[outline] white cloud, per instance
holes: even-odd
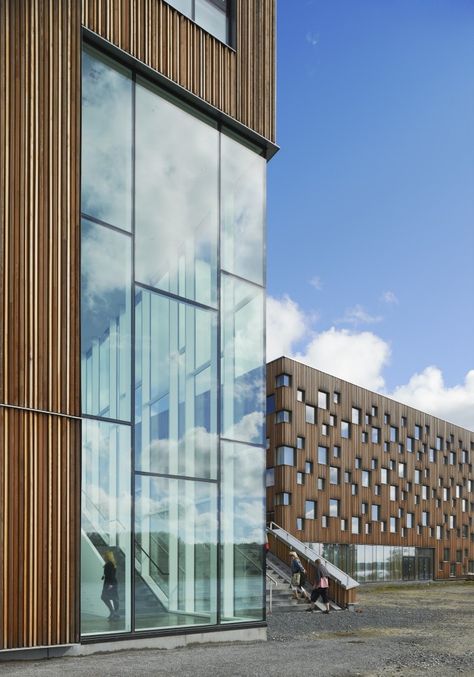
[[[388,304],[398,304],[399,302],[398,298],[397,297],[394,292],[389,290],[389,291],[384,292],[382,296],[382,301]]]
[[[369,314],[360,304],[356,304],[355,306],[346,310],[344,316],[336,321],[336,324],[351,324],[355,326],[362,324],[371,324],[380,322],[383,318],[380,316],[374,316]]]
[[[282,299],[276,299],[270,296],[267,297],[267,328],[266,332],[267,336],[267,362],[284,355],[291,356],[294,345],[304,338],[308,331],[310,331],[310,323],[308,318],[296,303],[289,296],[285,295]]]
[[[314,47],[315,46],[319,43],[319,34],[316,34],[310,31],[308,31],[306,35],[306,40],[310,45]]]
[[[429,366],[420,373],[415,373],[405,385],[398,386],[389,396],[394,399],[453,423],[474,430],[474,370],[468,371],[463,384],[450,387],[445,385],[442,372],[437,366]]]
[[[388,364],[391,352],[389,344],[378,336],[371,332],[355,332],[345,329],[340,330],[333,327],[326,331],[316,334],[308,344],[303,352],[294,356],[309,365],[348,381],[362,386],[372,390],[381,390],[385,384],[382,372],[383,368]]]
[[[384,387],[384,380],[381,372],[390,358],[390,345],[370,331],[359,332],[334,328],[318,333],[312,328],[313,318],[305,313],[288,295],[281,299],[267,298],[267,355],[269,361],[283,355],[297,359],[309,365],[370,389],[380,389]]]
[[[312,286],[318,291],[322,289],[322,285],[321,278],[318,276],[314,276],[309,282],[311,286]]]

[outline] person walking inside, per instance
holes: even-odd
[[[330,608],[328,596],[329,580],[329,575],[327,569],[322,563],[320,559],[317,559],[315,563],[315,576],[314,585],[311,594],[311,604],[306,611],[312,612],[315,608],[317,599],[321,596],[322,601],[326,606],[326,610],[322,613],[329,614]]]
[[[105,561],[104,568],[104,572],[102,579],[104,582],[101,597],[102,600],[107,607],[110,613],[108,620],[116,620],[120,618],[119,607],[118,584],[116,573],[116,564],[114,555],[111,550],[107,550],[103,556]]]
[[[301,596],[306,597],[306,593],[302,587],[302,576],[305,576],[305,570],[296,552],[290,551],[289,556],[290,554],[291,561],[290,565],[291,571],[291,586],[293,593],[293,598],[297,599]]]

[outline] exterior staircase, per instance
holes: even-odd
[[[304,611],[308,608],[307,600],[301,599],[294,599],[290,584],[291,578],[291,572],[288,566],[271,553],[267,553],[266,568],[267,614],[283,612]],[[325,606],[321,602],[316,602],[315,612],[325,610]],[[336,603],[330,602],[331,609],[335,611],[339,611],[342,609]],[[311,589],[311,585],[306,585],[305,588],[309,596]]]

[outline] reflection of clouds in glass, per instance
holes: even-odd
[[[232,425],[225,429],[224,436],[230,439],[261,442],[262,434],[264,423],[264,414],[260,411],[256,411],[246,415],[234,425]]]
[[[97,52],[86,49],[83,53],[82,104],[82,186],[81,199],[83,212],[117,226],[130,230],[131,206],[131,167],[132,133],[131,121],[132,83],[127,70],[119,67],[112,67],[108,60],[100,56]]]
[[[215,301],[215,290],[209,287],[215,286],[215,268],[217,241],[218,161],[218,131],[172,104],[143,86],[137,85],[136,219],[137,223],[137,277],[142,282],[209,303]]]
[[[217,433],[211,433],[202,427],[193,427],[185,432],[183,436],[178,440],[168,438],[164,439],[154,440],[149,443],[143,440],[140,457],[141,461],[138,465],[139,469],[158,473],[168,471],[171,455],[179,454],[182,470],[181,474],[206,478],[215,476],[215,459],[218,441]],[[149,454],[149,463],[144,460]]]
[[[222,159],[222,266],[225,270],[259,283],[263,283],[264,200],[265,180],[265,159],[226,136],[222,135],[221,139]]]

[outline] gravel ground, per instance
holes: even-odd
[[[198,646],[166,651],[130,651],[77,658],[57,659],[47,661],[6,663],[0,666],[0,674],[25,677],[79,676],[84,677],[105,674],[115,677],[126,675],[143,676],[161,675],[187,677],[239,677],[271,675],[337,677],[361,675],[365,677],[418,676],[446,677],[460,674],[474,676],[474,583],[453,582],[431,584],[364,588],[360,590],[358,611],[334,612],[328,615],[301,612],[275,613],[268,621],[268,643],[257,643]]]

